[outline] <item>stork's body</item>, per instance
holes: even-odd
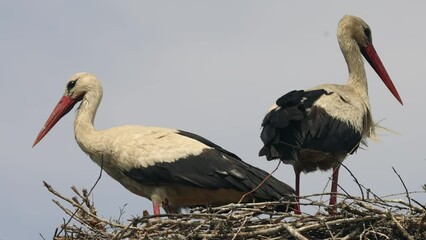
[[[293,165],[296,177],[296,196],[299,196],[300,172],[308,173],[319,169],[324,170],[333,169],[331,193],[337,192],[337,182],[340,163],[350,154],[354,153],[361,143],[365,143],[366,139],[375,135],[375,124],[372,118],[368,95],[367,81],[362,54],[366,58],[395,97],[402,103],[401,99],[378,56],[372,44],[370,28],[362,19],[352,16],[344,16],[340,22],[337,33],[340,47],[347,63],[349,72],[348,82],[344,85],[334,84],[324,84],[310,89],[290,92],[279,98],[269,111],[263,120],[261,138],[265,145],[260,151],[259,156],[266,156],[267,160],[280,159],[285,163]],[[336,195],[332,194],[329,205],[334,205],[336,201]]]
[[[100,131],[95,130],[93,124],[96,112],[102,97],[102,88],[95,76],[85,73],[80,73],[71,78],[68,84],[64,95],[54,110],[36,139],[34,145],[38,143],[48,132],[77,102],[81,101],[74,124],[75,138],[82,150],[86,153],[112,177],[133,193],[152,200],[155,214],[159,214],[159,206],[163,206],[166,212],[179,212],[180,208],[208,205],[219,205],[239,202],[242,196],[258,186],[269,174],[244,162],[234,154],[197,135],[187,132],[174,129],[139,126],[123,126]],[[242,201],[270,201],[290,197],[295,192],[292,188],[271,176],[256,190]]]

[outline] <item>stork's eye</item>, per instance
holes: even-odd
[[[371,30],[368,28],[364,28],[364,34],[365,34],[367,38],[370,43],[372,42]]]
[[[77,80],[72,80],[74,81],[70,81],[67,85],[67,90],[70,91],[75,85]]]

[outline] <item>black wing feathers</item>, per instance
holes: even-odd
[[[326,113],[324,109],[317,107],[313,107],[311,110],[311,121],[303,122],[301,124],[303,129],[308,129],[309,134],[307,134],[304,143],[300,146],[303,148],[308,148],[325,152],[332,153],[342,151],[349,153],[353,153],[354,149],[359,145],[362,135],[356,131],[345,122],[332,118]]]
[[[327,93],[325,90],[317,90],[306,92],[302,90],[294,90],[284,95],[277,100],[276,103],[278,107],[270,111],[265,117],[262,123],[262,127],[261,138],[265,146],[259,152],[259,156],[266,156],[268,160],[280,158],[281,159],[296,159],[296,149],[301,146],[304,139],[304,135],[305,131],[300,131],[300,124],[307,116],[307,109],[311,108],[313,103],[322,95]]]
[[[279,98],[276,102],[278,107],[270,111],[265,117],[262,123],[262,131],[261,136],[264,146],[259,153],[260,156],[266,156],[268,160],[274,159],[293,160],[297,160],[297,151],[301,149],[309,149],[332,153],[338,151],[347,151],[349,154],[359,143],[361,139],[361,134],[357,132],[346,123],[337,119],[330,117],[325,110],[313,104],[324,94],[328,95],[333,93],[328,93],[322,89],[309,91],[298,90],[290,92]]]
[[[220,189],[234,189],[243,192],[248,192],[257,187],[268,174],[264,171],[250,165],[244,162],[233,154],[219,147],[211,149],[206,148],[200,155],[190,155],[170,163],[165,162],[159,163],[149,167],[133,169],[124,173],[129,177],[139,182],[146,184],[158,185],[165,184],[179,184],[213,190]],[[267,200],[278,200],[285,196],[294,194],[294,189],[271,176],[262,186],[255,191],[256,198]],[[217,146],[209,141],[196,135],[198,138],[208,142],[210,146]],[[188,136],[190,134],[185,132],[182,135]]]
[[[203,143],[204,144],[217,150],[236,159],[241,160],[237,155],[231,152],[230,152],[216,144],[205,138],[193,133],[180,130],[178,130],[177,134],[191,138]]]

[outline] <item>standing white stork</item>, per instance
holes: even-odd
[[[262,123],[261,139],[264,144],[258,155],[266,156],[267,160],[279,159],[285,163],[293,165],[296,178],[296,197],[299,197],[300,172],[308,173],[319,169],[324,171],[333,168],[330,203],[331,207],[336,204],[336,197],[339,167],[341,162],[346,158],[348,154],[353,154],[361,144],[366,144],[366,139],[375,136],[375,124],[372,119],[368,94],[367,80],[362,56],[364,56],[397,100],[402,104],[401,99],[373,46],[370,27],[360,18],[353,16],[344,16],[339,23],[337,31],[338,42],[347,64],[350,77],[345,85],[331,84],[325,84],[306,90],[292,91],[279,98],[266,115]],[[296,206],[296,212],[300,213],[300,206]]]
[[[112,177],[133,193],[152,200],[155,215],[160,214],[160,205],[167,213],[178,213],[181,208],[206,205],[219,205],[238,202],[244,194],[256,188],[269,174],[244,162],[237,156],[206,139],[191,133],[174,129],[139,126],[122,126],[100,131],[95,130],[93,123],[103,93],[100,81],[93,75],[86,73],[78,73],[68,81],[64,94],[41,130],[33,145],[34,147],[63,116],[67,114],[77,102],[81,101],[74,123],[75,139],[82,150],[86,153]],[[270,176],[264,183],[245,198],[242,202],[257,201],[269,201],[294,198],[294,190],[289,186]]]

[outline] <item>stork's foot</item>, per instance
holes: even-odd
[[[329,208],[328,206],[327,210],[329,213],[329,215],[336,215],[337,213],[337,198],[336,194],[334,194],[332,193],[329,203]]]
[[[327,209],[327,210],[330,216],[331,215],[336,215],[338,214],[337,210],[337,206],[335,205],[330,205]]]
[[[159,216],[160,214],[160,205],[153,202],[153,213],[155,216]]]
[[[294,214],[300,215],[301,213],[299,201],[298,197],[297,200],[297,201],[294,205]]]

